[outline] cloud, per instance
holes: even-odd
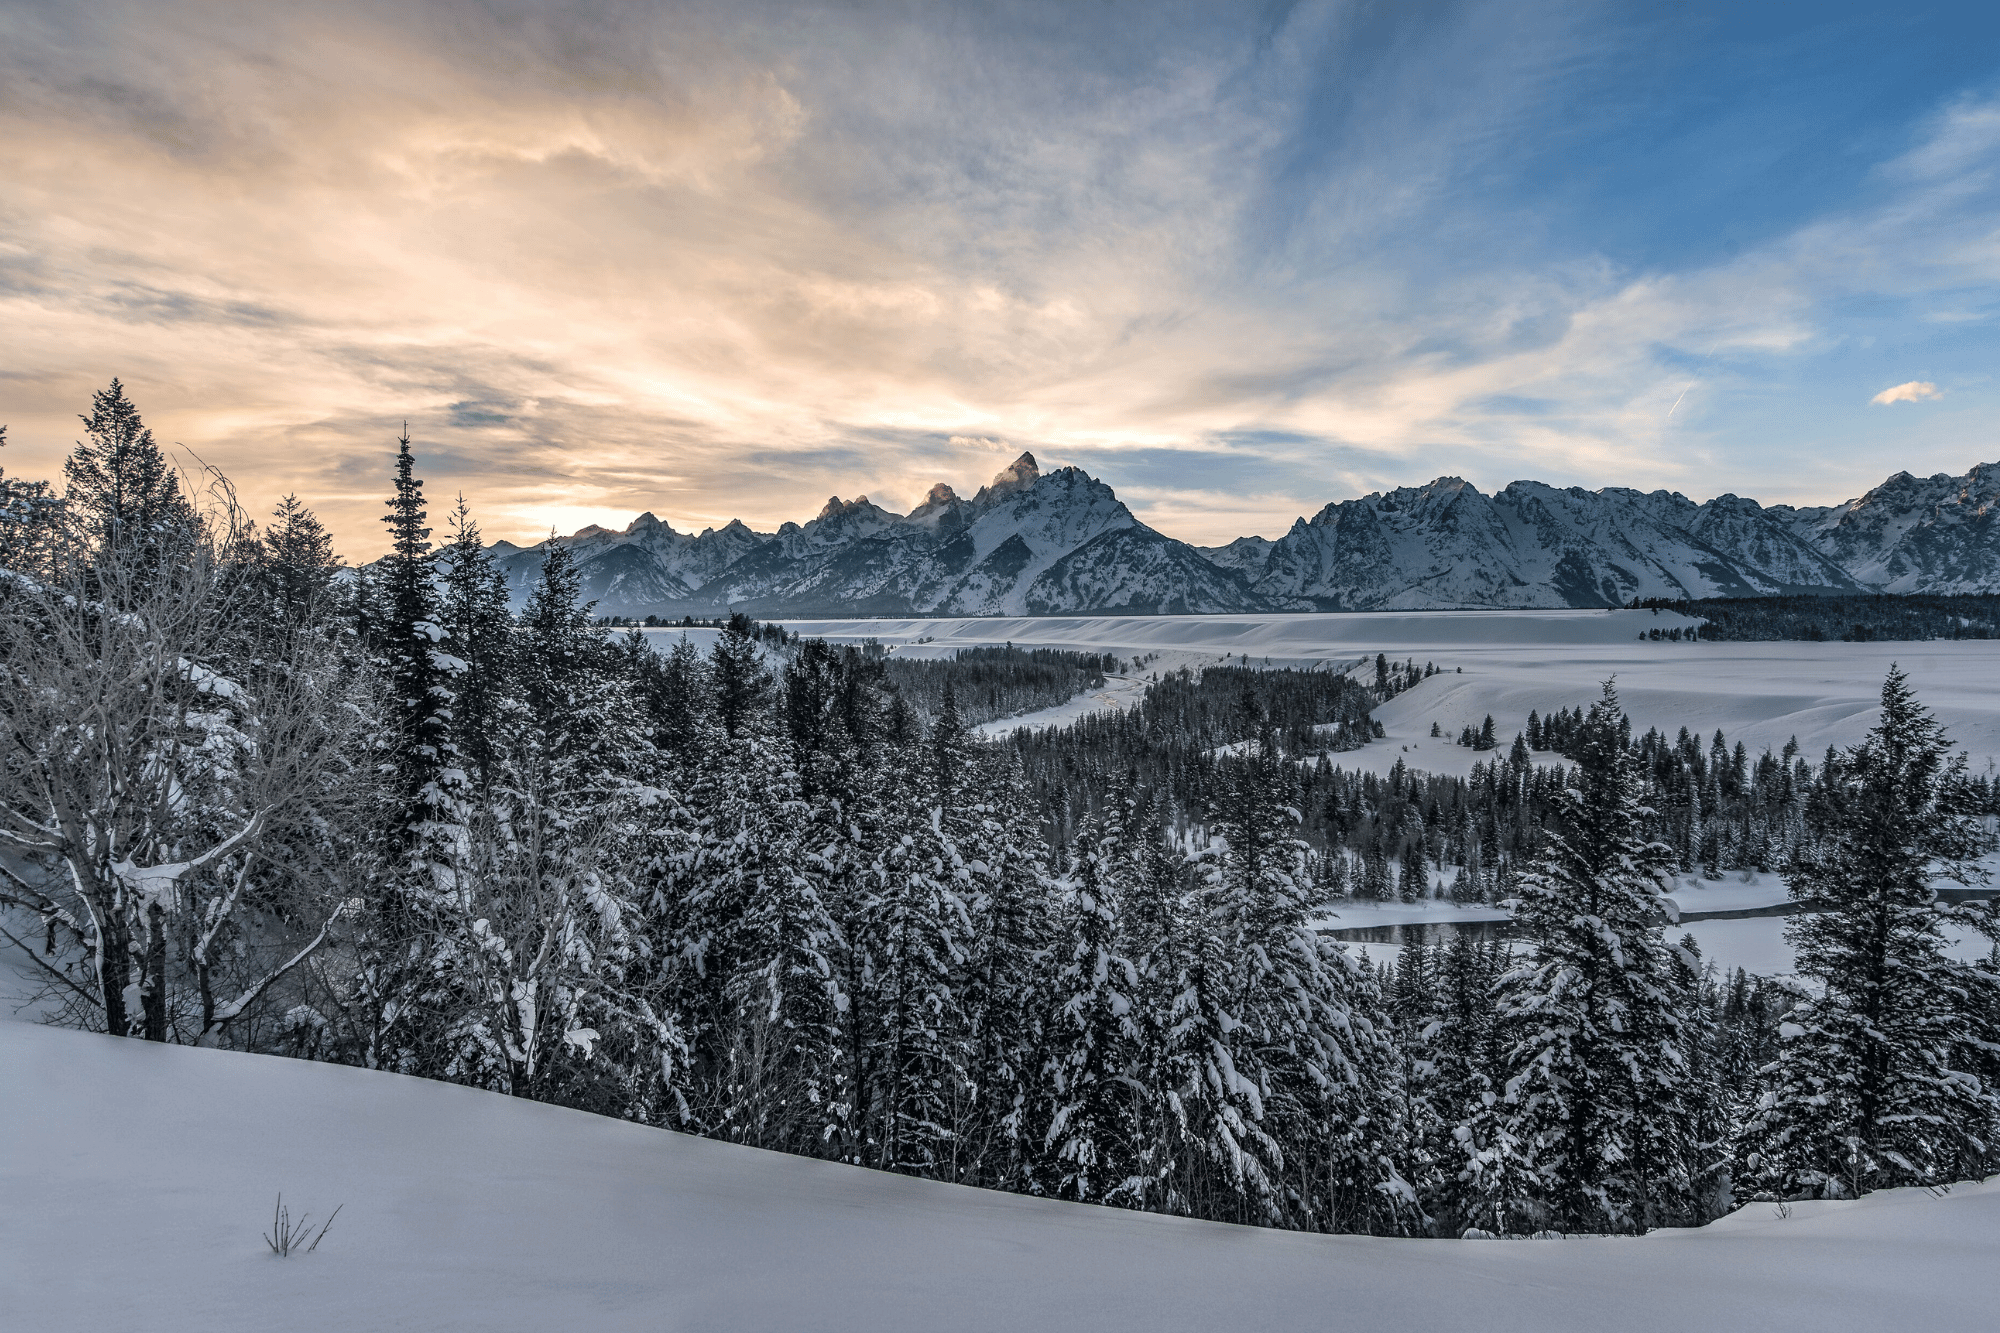
[[[1886,406],[1900,402],[1916,402],[1939,397],[1941,392],[1935,383],[1920,381],[1909,381],[1881,391],[1870,400],[1871,404]]]
[[[464,490],[489,534],[531,540],[578,514],[655,512],[680,528],[805,518],[832,492],[913,503],[938,479],[970,494],[1012,452],[1089,466],[1175,535],[1208,542],[1284,526],[1339,495],[1456,472],[1488,487],[1525,475],[1565,483],[1730,487],[1764,497],[1755,449],[1736,447],[1717,405],[1774,383],[1840,340],[1830,304],[1984,309],[2000,280],[1983,181],[2000,161],[1994,106],[1954,99],[1880,170],[1881,195],[1703,266],[1664,270],[1541,245],[1535,205],[1495,206],[1490,182],[1541,139],[1561,83],[1613,41],[1572,6],[1529,21],[1514,4],[961,7],[931,22],[893,4],[786,5],[781,23],[757,4],[363,0],[243,9],[183,0],[28,0],[0,12],[0,420],[11,424],[10,471],[54,475],[92,389],[120,374],[157,430],[226,468],[252,501],[295,491],[329,520],[349,557],[376,554],[394,434],[407,416],[433,496]]]

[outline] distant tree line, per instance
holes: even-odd
[[[926,722],[941,715],[948,690],[961,718],[968,726],[1048,708],[1105,685],[1106,676],[1119,671],[1119,660],[1113,655],[1043,648],[1023,649],[1010,645],[961,648],[948,658],[922,658],[886,653],[886,678]]]
[[[2000,635],[2000,594],[1830,594],[1731,599],[1637,599],[1631,608],[1674,612],[1703,620],[1698,627],[1641,630],[1639,639],[1678,641],[1917,641],[1939,639],[1989,639]]]
[[[1567,764],[1535,764],[1525,741],[1457,787],[1406,770],[1355,776],[1333,762],[1372,735],[1372,693],[1340,672],[1224,669],[1163,675],[1135,711],[990,744],[974,740],[947,673],[933,711],[912,706],[880,653],[773,635],[735,616],[706,652],[596,625],[560,546],[518,614],[462,501],[437,544],[407,438],[394,456],[386,560],[344,571],[318,521],[292,498],[256,526],[219,475],[177,476],[116,381],[95,399],[63,490],[0,480],[0,923],[62,1022],[130,1037],[279,1053],[438,1078],[790,1153],[991,1188],[1256,1225],[1403,1235],[1623,1232],[1704,1221],[1744,1197],[1846,1197],[1889,1185],[1945,1183],[1995,1169],[2000,969],[1948,957],[1944,926],[2000,931],[1983,907],[1939,904],[1936,883],[1974,879],[1990,805],[1899,675],[1884,684],[1882,723],[1817,768],[1633,735],[1612,692],[1555,725]],[[1521,937],[1512,945],[1412,949],[1396,967],[1374,967],[1313,929],[1314,913],[1396,845],[1430,865],[1436,849],[1502,865]],[[1714,832],[1718,846],[1764,848],[1810,912],[1789,924],[1807,986],[1717,977],[1661,923],[1659,884]]]

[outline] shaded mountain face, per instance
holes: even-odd
[[[1895,477],[1847,505],[1796,509],[1728,495],[1700,504],[1666,491],[1564,489],[1522,480],[1489,497],[1458,477],[1332,503],[1276,540],[1248,536],[1221,547],[1194,548],[1141,524],[1106,485],[1073,467],[1044,474],[1025,452],[968,501],[941,483],[909,514],[896,514],[867,500],[831,498],[815,519],[761,534],[738,522],[690,536],[645,513],[620,533],[592,526],[566,539],[601,614],[707,617],[733,608],[759,616],[1130,614],[1326,610],[1601,607],[1647,597],[1756,596],[1787,592],[2000,592],[2000,464],[1981,465],[1962,477]],[[546,548],[497,543],[491,551],[520,602],[537,581]]]
[[[762,617],[871,614],[1010,615],[1103,611],[1241,611],[1262,605],[1239,574],[1212,566],[1197,550],[1140,524],[1107,486],[1073,467],[1042,474],[1031,454],[1024,453],[968,501],[939,484],[911,514],[897,515],[867,500],[831,498],[815,519],[760,535],[737,523],[689,537],[644,514],[622,533],[589,528],[564,542],[576,553],[587,591],[604,614],[682,616],[736,609]],[[495,555],[517,599],[524,600],[538,578],[546,544],[532,548],[495,547]]]

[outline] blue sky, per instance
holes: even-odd
[[[1195,541],[1277,531],[1329,501],[1454,473],[1490,489],[1520,477],[1812,504],[1842,500],[1897,470],[1958,472],[1994,457],[1996,319],[2000,313],[2000,7],[1525,3],[880,5],[337,3],[312,7],[15,0],[0,18],[0,400],[12,473],[52,473],[92,387],[120,374],[161,431],[232,474],[255,505],[294,490],[330,518],[348,554],[373,555],[391,440],[407,416],[433,492],[464,491],[491,533],[519,537],[653,510],[680,528],[809,517],[830,492],[908,507],[937,479],[969,491],[1021,449],[1101,475],[1150,523]]]

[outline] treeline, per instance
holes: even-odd
[[[1088,690],[1103,688],[1106,676],[1118,672],[1118,660],[1112,655],[1042,648],[1024,649],[1010,645],[961,648],[950,658],[920,658],[888,654],[885,659],[887,677],[902,697],[926,719],[936,718],[944,710],[946,694],[949,690],[962,721],[972,725],[1052,707]]]
[[[1177,672],[1156,684],[1136,711],[1091,715],[1068,727],[1015,734],[1004,742],[1020,756],[1045,836],[1059,848],[1122,781],[1161,791],[1184,830],[1197,826],[1223,781],[1229,751],[1268,734],[1295,764],[1301,837],[1309,847],[1309,873],[1318,896],[1495,903],[1514,895],[1519,869],[1537,854],[1572,776],[1564,764],[1536,760],[1536,754],[1574,755],[1589,715],[1583,707],[1560,709],[1545,720],[1535,712],[1509,748],[1462,777],[1413,769],[1399,759],[1384,775],[1343,764],[1339,755],[1368,742],[1372,693],[1336,672],[1212,668],[1198,675]],[[1820,841],[1816,817],[1842,779],[1831,752],[1810,763],[1795,742],[1754,756],[1719,729],[1705,739],[1682,728],[1671,738],[1653,728],[1636,737],[1621,715],[1619,742],[1631,754],[1644,796],[1640,821],[1648,840],[1666,847],[1671,870],[1716,879],[1745,870],[1775,872]],[[2000,789],[1984,774],[1963,778],[1964,799],[1977,815],[2000,815]],[[1485,724],[1474,737],[1475,749],[1496,747]]]
[[[1019,761],[1044,835],[1057,847],[1067,846],[1079,828],[1126,785],[1160,791],[1184,828],[1206,811],[1226,782],[1233,751],[1267,738],[1279,752],[1292,758],[1358,748],[1378,732],[1369,714],[1376,701],[1370,692],[1338,670],[1217,666],[1197,673],[1187,669],[1167,673],[1149,686],[1138,708],[1095,712],[1066,727],[1014,731],[1002,742]]]
[[[1808,989],[1719,982],[1659,927],[1658,880],[1676,853],[1649,836],[1649,778],[1609,689],[1566,738],[1569,766],[1489,764],[1480,780],[1540,803],[1539,825],[1510,862],[1521,951],[1419,950],[1381,972],[1310,928],[1327,856],[1305,825],[1328,818],[1333,753],[1365,736],[1370,695],[1336,673],[1224,670],[1164,677],[1125,724],[1089,718],[1052,746],[976,744],[952,696],[926,721],[874,653],[773,639],[734,618],[706,653],[596,626],[560,549],[519,615],[462,505],[435,546],[408,440],[400,443],[388,516],[393,552],[361,577],[343,574],[316,519],[291,499],[255,528],[216,476],[189,495],[116,383],[95,399],[63,493],[12,484],[0,499],[0,831],[7,933],[68,1023],[129,1036],[288,1054],[436,1077],[787,1152],[992,1188],[1250,1224],[1401,1235],[1615,1231],[1703,1221],[1741,1197],[1836,1196],[1982,1174],[1995,1166],[1996,971],[1945,956],[1942,922],[1995,929],[1976,909],[1937,907],[1931,889],[1987,845],[1964,772],[1898,676],[1885,686],[1882,726],[1827,767],[1786,870],[1812,915],[1792,924]],[[1399,770],[1362,813],[1425,849],[1457,823]]]
[[[1864,595],[1801,595],[1735,599],[1637,599],[1632,608],[1675,612],[1704,621],[1697,627],[1640,631],[1640,639],[1680,641],[1696,638],[1715,641],[1917,641],[1937,639],[1989,639],[2000,635],[2000,594],[1872,594]]]

